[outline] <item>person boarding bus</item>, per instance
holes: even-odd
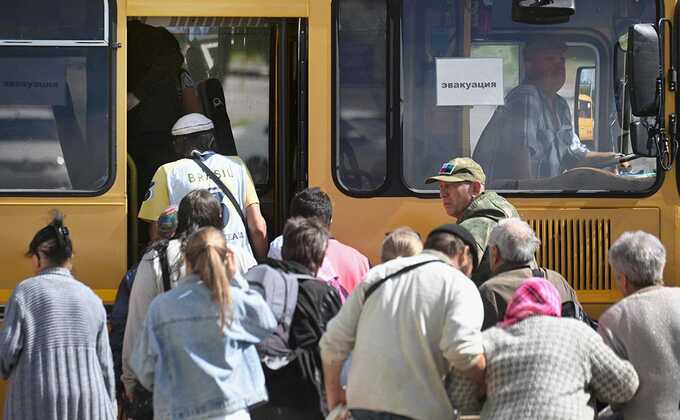
[[[177,205],[186,194],[197,189],[206,189],[215,195],[222,204],[226,238],[230,246],[242,249],[250,261],[243,269],[256,265],[254,257],[265,258],[267,251],[266,223],[260,211],[259,200],[251,177],[244,163],[237,157],[219,155],[212,150],[215,140],[213,122],[202,114],[192,113],[180,118],[172,128],[173,145],[179,159],[161,166],[155,173],[139,212],[138,218],[151,222],[150,233],[152,240],[157,236],[156,220],[163,210],[171,205]],[[237,209],[233,202],[239,204]]]

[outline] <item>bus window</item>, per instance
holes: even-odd
[[[402,79],[403,132],[402,136],[403,170],[403,179],[409,188],[419,190],[427,188],[424,182],[427,177],[432,175],[433,163],[442,160],[444,156],[459,156],[470,154],[460,136],[463,119],[463,108],[437,107],[436,92],[432,88],[436,85],[435,58],[460,56],[462,52],[462,30],[463,7],[452,7],[451,2],[447,0],[405,0],[403,4],[402,33],[403,44],[402,51]]]
[[[471,46],[471,57],[476,58],[501,57],[503,61],[503,79],[504,95],[519,85],[521,79],[520,72],[521,55],[520,54],[520,46],[515,43],[473,43]],[[475,149],[479,137],[493,115],[494,107],[490,106],[478,105],[470,108],[469,113],[470,135],[471,150]]]
[[[377,190],[384,184],[386,177],[386,138],[387,116],[386,49],[387,5],[385,0],[343,0],[338,7],[338,24],[336,30],[336,108],[334,133],[336,149],[335,154],[335,175],[340,185],[345,189],[354,193],[364,193]]]
[[[0,190],[8,193],[37,191],[66,193],[70,191],[101,192],[112,180],[113,147],[111,121],[112,69],[112,50],[108,44],[102,22],[108,22],[107,7],[103,2],[72,1],[72,16],[64,20],[59,20],[63,10],[54,11],[53,3],[45,1],[11,2],[0,6],[0,115]],[[88,46],[84,47],[79,40],[87,40]]]
[[[0,2],[0,40],[29,41],[55,41],[74,40],[83,41],[107,40],[108,10],[108,5],[105,0],[61,0],[57,2],[49,0],[24,0],[20,1],[6,1]]]
[[[129,19],[156,27],[163,27],[175,37],[185,61],[184,66],[196,84],[207,78],[217,79],[222,85],[226,107],[239,157],[245,162],[258,189],[266,188],[271,180],[270,147],[270,93],[271,52],[273,35],[273,24],[265,19],[194,18],[182,17],[137,17]],[[130,134],[128,142],[138,141],[136,134]],[[143,119],[135,113],[134,122]],[[167,133],[161,126],[153,129]],[[129,132],[136,133],[135,127],[129,127]],[[144,113],[144,107],[140,107],[138,114]]]
[[[566,101],[572,115],[575,101],[574,95],[576,82],[577,69],[587,66],[591,69],[590,73],[591,79],[587,104],[592,105],[592,99],[591,95],[595,96],[597,92],[594,88],[595,68],[597,61],[597,52],[592,46],[584,45],[569,45],[565,54],[565,82],[557,94]],[[521,53],[522,43],[506,44],[485,43],[481,44],[473,43],[471,50],[471,57],[479,58],[502,57],[503,63],[504,96],[520,85],[520,80],[525,79]],[[490,121],[496,110],[496,106],[478,105],[471,108],[469,113],[470,125],[470,135],[471,151],[475,149],[484,129]],[[596,117],[591,108],[588,108],[590,126],[585,119],[582,115],[578,121],[578,134],[581,142],[592,148],[593,144],[593,125]],[[579,107],[579,112],[583,113],[585,108]],[[585,102],[584,95],[580,95],[580,99]],[[581,89],[586,87],[581,83]],[[579,74],[586,75],[585,71]]]
[[[488,187],[499,191],[543,194],[580,193],[649,193],[658,179],[655,164],[645,159],[634,160],[626,172],[617,170],[617,153],[626,153],[627,122],[617,115],[618,94],[613,80],[618,39],[630,24],[655,22],[656,2],[651,0],[618,2],[614,0],[594,2],[577,0],[574,15],[566,22],[550,25],[534,25],[512,21],[512,2],[472,0],[405,0],[388,4],[390,23],[386,44],[396,48],[387,57],[388,92],[387,97],[395,118],[382,118],[392,128],[387,148],[388,160],[385,188],[371,194],[393,196],[436,193],[436,185],[425,185],[425,179],[437,171],[443,161],[456,157],[472,157],[479,160],[487,173]],[[368,15],[356,1],[336,0],[340,7],[352,20],[335,22],[339,35]],[[558,51],[559,57],[550,57],[558,66],[551,69],[534,54],[541,43]],[[590,68],[591,81],[588,92],[575,92],[578,69]],[[351,92],[343,90],[341,75],[335,117],[343,121],[344,104],[352,97]],[[336,44],[339,71],[359,61]],[[355,31],[352,41],[366,45],[374,39],[371,31]],[[590,106],[589,117],[575,115],[580,101]],[[549,87],[538,74],[553,76],[559,85]],[[441,74],[436,71],[441,61],[447,64]],[[446,101],[439,102],[440,96],[447,88]]]

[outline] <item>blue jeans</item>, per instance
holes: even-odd
[[[412,420],[411,418],[395,414],[385,412],[381,412],[359,409],[351,409],[352,418],[355,420]]]

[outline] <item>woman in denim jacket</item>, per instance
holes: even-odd
[[[255,345],[272,332],[277,324],[271,311],[261,295],[229,285],[237,270],[233,251],[226,244],[223,233],[217,229],[209,227],[201,229],[189,237],[185,251],[187,274],[174,289],[155,298],[151,304],[139,342],[132,356],[132,367],[141,384],[153,392],[154,418],[159,419],[223,419],[234,420],[249,419],[248,407],[267,400],[264,378]]]

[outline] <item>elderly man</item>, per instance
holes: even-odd
[[[452,367],[476,379],[482,376],[484,365],[480,328],[482,324],[483,311],[479,294],[474,284],[455,267],[464,264],[469,257],[467,245],[445,227],[440,227],[429,235],[424,245],[425,249],[420,255],[392,260],[373,268],[356,288],[338,314],[330,323],[320,343],[329,410],[346,401],[354,419],[401,419],[438,420],[451,419],[454,415],[442,379]],[[351,351],[353,355],[346,400],[340,385],[340,367]]]
[[[427,179],[426,183],[438,182],[443,206],[449,216],[457,218],[457,223],[466,228],[474,237],[476,244],[476,253],[482,257],[472,274],[472,279],[478,286],[490,276],[487,248],[488,239],[491,231],[498,221],[510,217],[518,217],[518,213],[512,204],[494,192],[485,191],[485,183],[486,177],[481,167],[473,160],[469,158],[455,158],[443,164],[438,174]]]
[[[530,41],[523,47],[525,81],[506,95],[504,107],[499,107],[480,137],[473,156],[486,170],[490,180],[503,179],[520,179],[554,177],[575,166],[600,166],[606,162],[612,162],[616,155],[612,152],[593,152],[581,143],[573,130],[572,113],[566,100],[556,93],[562,88],[566,80],[565,57],[567,45],[560,40],[542,37]]]
[[[562,304],[569,302],[578,303],[575,292],[561,274],[551,270],[541,268],[535,269],[531,267],[535,253],[541,243],[532,228],[525,222],[516,217],[500,221],[496,227],[491,231],[489,242],[490,268],[493,276],[480,286],[480,292],[484,306],[484,319],[483,330],[491,327],[504,318],[506,308],[514,293],[525,280],[532,277],[542,277],[549,281],[557,290],[560,296]]]
[[[660,241],[653,235],[640,231],[624,233],[610,248],[609,261],[618,286],[625,298],[608,309],[600,318],[599,331],[605,342],[621,357],[630,361],[638,373],[641,382],[638,391],[630,401],[616,408],[627,419],[680,419],[680,394],[678,387],[680,380],[680,288],[664,286],[663,271],[666,261],[666,252]]]

